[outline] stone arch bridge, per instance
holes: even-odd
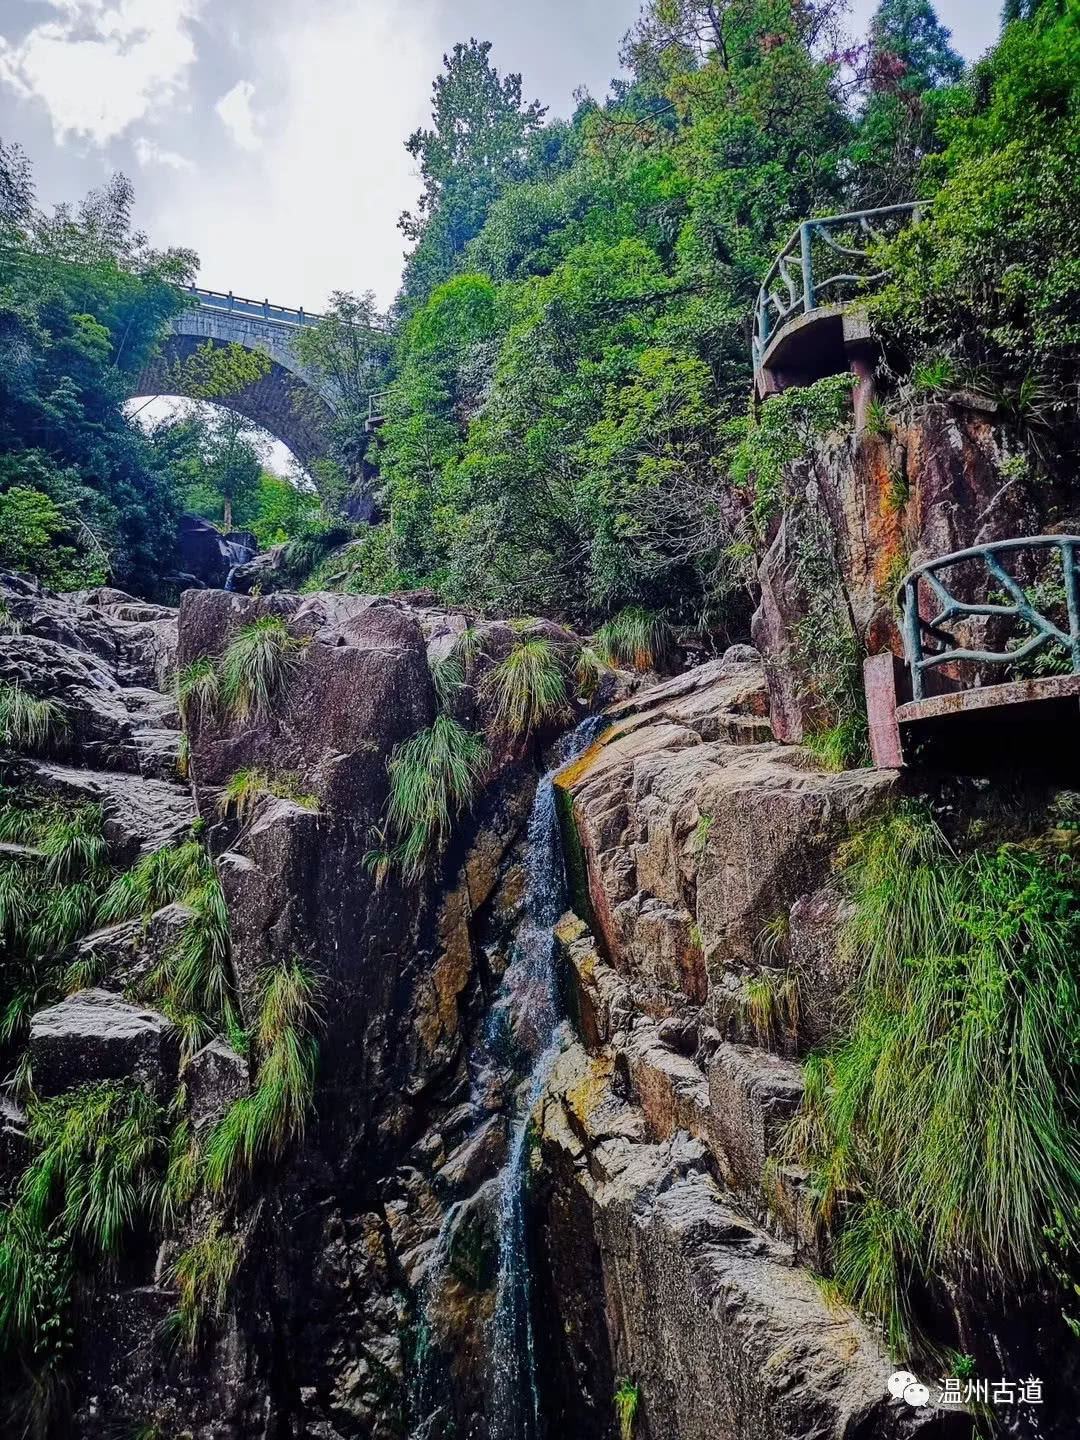
[[[132,395],[170,394],[168,371],[174,361],[186,359],[209,340],[220,345],[233,343],[270,355],[270,372],[231,396],[215,402],[240,413],[282,441],[307,468],[328,450],[330,423],[340,407],[340,395],[334,386],[313,376],[300,362],[293,351],[293,341],[303,327],[317,323],[321,316],[233,295],[191,287],[183,292],[196,301],[174,317],[171,333],[161,345],[157,357],[137,376]]]

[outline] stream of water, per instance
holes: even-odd
[[[528,825],[526,859],[527,880],[522,915],[511,950],[510,961],[471,1066],[474,1074],[484,1074],[511,1043],[517,1077],[507,1160],[498,1178],[498,1260],[494,1310],[489,1339],[489,1440],[541,1440],[543,1431],[537,1377],[525,1204],[530,1119],[560,1049],[561,1031],[554,929],[569,904],[554,783],[558,771],[584,751],[602,729],[602,719],[592,716],[559,743],[555,765],[540,779]],[[447,1211],[425,1283],[428,1304],[437,1296],[447,1259],[456,1206]],[[422,1358],[413,1394],[423,1417],[433,1387]],[[427,1434],[423,1419],[413,1440]]]

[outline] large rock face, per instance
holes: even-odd
[[[148,1424],[199,1440],[493,1440],[504,1429],[491,1413],[491,1327],[515,1105],[534,1091],[517,1054],[530,1034],[536,977],[518,965],[533,854],[524,835],[548,735],[525,745],[496,734],[482,676],[515,641],[512,627],[440,610],[433,598],[186,592],[179,615],[178,664],[222,653],[236,629],[265,614],[279,615],[302,647],[267,711],[240,724],[219,711],[191,718],[189,787],[132,761],[139,714],[174,735],[175,711],[151,686],[172,619],[135,616],[136,602],[106,592],[65,602],[12,589],[26,616],[25,682],[79,709],[86,694],[105,697],[63,757],[7,762],[11,778],[103,803],[115,855],[132,858],[204,817],[228,902],[233,970],[245,1029],[255,1025],[266,966],[299,958],[320,983],[320,1060],[314,1108],[304,1138],[233,1200],[229,1219],[243,1246],[228,1305],[195,1357],[165,1354],[158,1330],[176,1301],[167,1277],[176,1254],[197,1235],[206,1200],[158,1252],[134,1256],[97,1292],[103,1318],[81,1337],[72,1433],[87,1439]],[[610,727],[557,781],[573,909],[556,928],[567,1024],[523,1149],[538,1388],[550,1435],[616,1440],[613,1391],[624,1376],[640,1388],[635,1440],[962,1440],[970,1418],[914,1410],[886,1394],[891,1365],[867,1324],[829,1306],[809,1271],[821,1268],[821,1235],[809,1216],[805,1175],[782,1161],[781,1136],[802,1095],[800,1056],[829,1035],[859,959],[838,942],[847,910],[832,864],[839,843],[889,801],[896,776],[866,771],[831,775],[770,737],[768,684],[760,657],[746,646],[614,702]],[[178,1069],[177,1040],[167,1019],[128,994],[174,941],[190,912],[172,904],[135,925],[109,926],[80,942],[74,959],[101,962],[107,978],[34,1016],[30,1050],[40,1094],[99,1078],[134,1078],[167,1101],[179,1077],[193,1132],[204,1138],[231,1102],[249,1092],[253,1066],[218,1037]],[[450,703],[463,724],[487,730],[493,758],[488,786],[425,879],[409,885],[371,865],[387,796],[387,758],[437,713],[430,664],[447,658],[465,627],[481,629],[487,647]],[[218,814],[223,783],[250,766],[283,783],[241,821]],[[745,1002],[747,982],[797,976],[799,1007],[757,1020]],[[26,1160],[25,1115],[0,1104],[0,1192]],[[63,646],[47,690],[43,645]],[[560,627],[535,622],[557,648],[574,644]]]
[[[965,1415],[943,1430],[939,1417],[890,1398],[886,1382],[893,1367],[869,1330],[849,1312],[830,1309],[808,1271],[792,1266],[789,1249],[747,1220],[712,1176],[709,1148],[680,1129],[656,1140],[640,1108],[612,1092],[610,1055],[591,1057],[572,1043],[553,1071],[543,1105],[534,1197],[539,1216],[537,1277],[550,1416],[556,1432],[597,1439],[612,1435],[610,1400],[616,1375],[634,1376],[642,1398],[635,1435],[652,1440],[798,1440],[808,1437],[968,1436],[971,1422]]]
[[[636,1002],[651,1015],[665,1016],[700,1007],[704,1022],[723,1030],[734,1010],[742,982],[762,969],[761,933],[827,877],[830,859],[840,841],[885,802],[895,781],[892,772],[859,771],[832,775],[815,768],[805,752],[768,743],[732,744],[730,738],[761,737],[767,692],[759,660],[717,661],[693,673],[698,688],[672,699],[670,681],[634,701],[635,712],[626,718],[627,704],[615,707],[615,725],[558,782],[572,818],[570,845],[580,847],[587,906],[610,963],[630,980]]]
[[[983,415],[952,405],[940,404],[925,408],[905,422],[896,421],[884,439],[867,433],[828,440],[798,470],[793,483],[833,537],[843,586],[868,655],[887,649],[903,653],[896,619],[895,590],[911,567],[935,557],[994,540],[1040,533],[1039,505],[1029,482],[1003,468],[1002,432]],[[799,553],[805,527],[796,516],[782,516],[759,567],[760,601],[752,622],[752,636],[766,663],[775,738],[786,743],[801,741],[805,727],[824,718],[815,710],[799,660],[795,631],[807,613],[809,597],[799,575],[806,565]]]

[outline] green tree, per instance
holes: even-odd
[[[479,233],[492,201],[507,184],[525,177],[530,139],[541,126],[545,110],[537,101],[523,104],[520,73],[501,77],[489,61],[490,43],[472,39],[443,57],[444,71],[432,82],[432,127],[416,129],[405,144],[410,156],[419,163],[423,189],[415,212],[402,212],[398,228],[416,244],[406,263],[404,295],[407,302],[421,302],[452,273],[469,240]]]
[[[80,584],[83,573],[106,571],[116,583],[151,593],[172,567],[178,515],[172,490],[143,433],[125,414],[125,401],[165,327],[184,302],[174,284],[191,279],[195,257],[187,251],[156,252],[131,224],[132,189],[122,176],[75,207],[61,206],[48,215],[34,209],[29,173],[20,152],[9,146],[3,154],[4,194],[3,244],[0,248],[0,494],[14,487],[39,490],[62,513],[66,529],[55,537],[74,552],[74,562],[49,571],[50,582]]]
[[[1080,350],[1080,281],[1076,258],[1076,237],[1080,230],[1080,35],[1074,7],[1047,4],[1031,19],[1011,22],[996,49],[975,69],[945,125],[946,148],[927,162],[922,185],[934,202],[926,222],[901,236],[883,258],[894,279],[871,303],[879,325],[916,360],[924,356],[946,357],[955,375],[988,391],[1023,431],[1047,464],[1067,460],[1075,446]]]
[[[858,201],[869,206],[910,201],[917,195],[919,171],[925,157],[941,146],[940,129],[951,100],[949,88],[958,84],[964,73],[964,62],[950,45],[950,32],[941,25],[929,0],[883,0],[872,18],[863,81],[866,91],[866,104],[852,152],[859,176]]]
[[[335,394],[335,413],[330,427],[333,459],[345,476],[360,474],[371,441],[367,425],[369,396],[386,385],[394,345],[387,320],[376,308],[373,292],[368,291],[359,297],[348,292],[333,292],[325,313],[316,324],[303,327],[294,342],[294,352],[311,374]]]

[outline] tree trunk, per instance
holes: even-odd
[[[227,533],[232,530],[232,505],[230,497],[225,497],[224,502],[224,528]]]

